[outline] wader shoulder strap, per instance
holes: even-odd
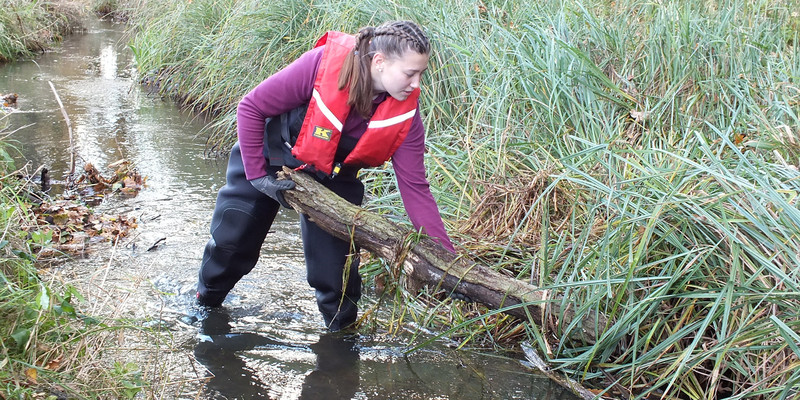
[[[292,147],[296,141],[298,135],[308,106],[302,106],[273,118],[269,118],[265,121],[264,136],[264,155],[269,161],[269,165],[273,167],[287,166],[291,168],[296,168],[303,164],[291,154]]]

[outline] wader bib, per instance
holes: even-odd
[[[231,151],[226,174],[226,183],[219,191],[211,223],[211,238],[206,245],[199,273],[198,298],[203,305],[219,306],[228,293],[242,277],[250,272],[258,260],[263,242],[281,205],[276,201],[255,189],[246,178],[238,142]],[[343,285],[343,271],[351,250],[350,242],[333,237],[301,214],[300,219],[308,282],[315,290],[316,301],[328,329],[335,331],[346,327],[355,322],[357,315],[357,303],[361,296],[361,278],[358,272],[359,258],[351,257],[347,284]],[[364,193],[363,184],[352,174],[339,174],[335,179],[319,180],[322,184],[352,204],[361,205]]]

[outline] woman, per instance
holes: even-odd
[[[283,198],[283,191],[294,188],[294,181],[276,179],[276,171],[284,164],[310,172],[324,185],[353,204],[360,205],[364,194],[363,184],[355,177],[359,168],[378,166],[391,158],[404,206],[414,227],[435,238],[447,249],[454,251],[429,188],[424,167],[424,129],[418,107],[420,79],[428,64],[430,43],[417,24],[407,21],[391,21],[378,26],[362,28],[355,37],[334,31],[326,33],[315,46],[288,66],[263,81],[242,99],[237,108],[238,143],[232,149],[224,187],[219,192],[211,226],[212,237],[206,246],[200,271],[197,296],[200,306],[218,307],[232,287],[255,266],[266,235],[281,205],[289,207]],[[305,216],[300,215],[308,282],[315,290],[317,303],[329,330],[337,331],[356,322],[361,289],[358,262],[349,242],[338,239],[323,231]]]

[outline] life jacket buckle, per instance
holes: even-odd
[[[335,162],[337,163],[334,163],[330,177],[331,179],[336,177],[340,172],[342,167],[342,164],[339,162]]]

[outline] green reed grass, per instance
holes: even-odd
[[[222,151],[232,142],[236,103],[250,88],[309,48],[325,29],[353,32],[359,27],[395,18],[413,19],[426,28],[435,47],[424,84],[423,113],[428,131],[429,179],[449,230],[463,252],[493,267],[548,290],[553,302],[580,315],[599,313],[610,317],[595,341],[580,337],[580,323],[565,324],[561,314],[551,315],[545,327],[522,323],[474,305],[453,304],[431,291],[413,292],[392,286],[384,296],[392,298],[390,330],[408,325],[439,330],[464,343],[506,346],[523,339],[535,343],[552,367],[594,386],[641,398],[649,394],[696,399],[737,398],[790,398],[798,396],[800,357],[797,333],[800,329],[800,210],[800,116],[799,2],[795,1],[655,1],[629,0],[461,2],[361,0],[356,2],[283,0],[265,5],[255,1],[199,0],[169,4],[141,0],[132,44],[140,70],[156,76],[164,93],[178,94],[192,106],[218,114],[209,143]],[[369,206],[400,219],[404,213],[389,168],[368,170]],[[379,261],[363,266],[368,278],[398,275],[391,265]]]
[[[34,265],[35,257],[31,246],[34,242],[23,235],[19,223],[29,218],[26,206],[24,184],[15,177],[12,159],[4,142],[0,148],[0,234],[0,363],[0,383],[0,395],[5,396],[30,396],[43,390],[37,387],[37,381],[51,381],[54,373],[44,366],[65,354],[65,341],[69,341],[70,330],[65,328],[75,313],[70,301],[74,293],[68,290],[62,294],[54,293],[49,282],[40,280]]]
[[[59,42],[64,35],[73,31],[79,24],[79,20],[84,12],[84,6],[79,2],[57,2],[26,0],[3,0],[0,4],[0,62],[5,62],[21,57],[28,57],[38,52],[42,52]]]

